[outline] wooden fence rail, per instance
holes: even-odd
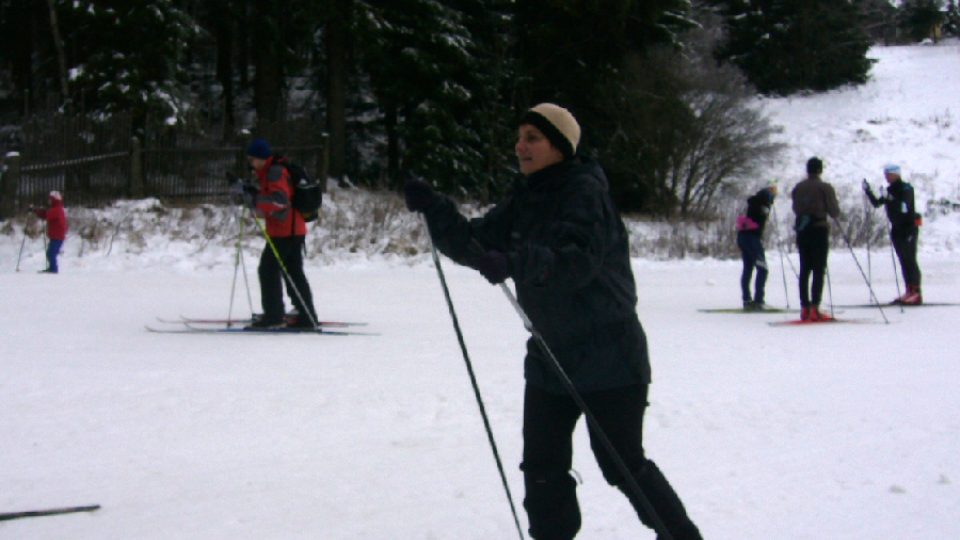
[[[61,190],[68,205],[85,206],[101,206],[119,199],[153,197],[172,203],[222,201],[228,190],[227,173],[242,174],[246,169],[243,146],[171,147],[143,147],[138,138],[132,137],[127,149],[93,155],[39,162],[26,161],[19,153],[7,153],[0,169],[0,218],[9,217],[31,205],[43,205],[50,190]],[[301,164],[311,173],[320,178],[326,178],[328,157],[327,136],[322,134],[316,144],[275,147],[275,152]]]

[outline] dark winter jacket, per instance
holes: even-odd
[[[255,199],[255,207],[264,216],[268,235],[274,238],[281,238],[293,236],[305,236],[307,231],[306,224],[301,214],[292,207],[293,189],[290,182],[289,173],[281,160],[272,155],[260,170],[256,171],[259,183],[260,190]]]
[[[46,209],[35,209],[34,213],[39,217],[46,220],[47,224],[46,229],[47,235],[50,240],[64,240],[68,230],[68,226],[63,201],[50,196],[49,201],[50,207]]]
[[[877,198],[872,191],[867,191],[867,195],[873,207],[885,206],[886,213],[894,233],[914,231],[917,227],[913,187],[909,184],[899,179],[889,184],[886,195]]]
[[[741,231],[747,234],[754,234],[758,236],[762,236],[770,212],[774,197],[768,188],[763,188],[755,194],[747,199],[747,208],[746,217],[753,221],[757,226],[755,229]]]
[[[792,192],[792,207],[796,217],[796,228],[799,233],[807,227],[818,227],[825,228],[829,227],[828,217],[839,218],[840,213],[838,201],[833,187],[816,176],[810,176],[796,185]]]
[[[650,382],[650,370],[645,336],[637,316],[635,284],[630,264],[627,232],[612,202],[604,172],[598,164],[574,159],[547,167],[517,182],[509,196],[480,218],[468,220],[459,213],[451,200],[441,197],[425,212],[433,239],[439,249],[459,263],[474,267],[477,255],[488,250],[498,250],[508,255],[510,274],[516,285],[518,300],[534,326],[547,343],[578,390],[586,392]],[[551,371],[535,341],[531,338],[526,349],[525,374],[528,383],[557,394],[565,392],[559,378]]]

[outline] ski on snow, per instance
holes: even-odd
[[[157,317],[157,321],[166,324],[182,324],[205,325],[224,325],[228,326],[237,325],[249,325],[254,321],[250,318],[237,319],[217,318],[197,318],[181,316],[179,319],[168,319]],[[319,327],[346,327],[365,326],[369,323],[364,322],[348,321],[318,321]]]
[[[881,304],[880,306],[885,308],[889,307],[893,308],[900,307],[909,308],[932,307],[943,307],[960,306],[960,303],[946,302],[931,302],[919,304],[906,304],[895,302]],[[838,305],[835,307],[852,309],[859,308],[877,308],[877,304],[852,304],[850,305]]]
[[[742,308],[710,308],[700,309],[697,311],[704,313],[738,314],[753,314],[776,313],[787,313],[791,311],[785,308],[771,307],[766,307],[762,309],[750,309],[740,307]]]
[[[252,335],[275,334],[309,334],[339,336],[359,335],[370,336],[380,335],[376,333],[337,329],[332,329],[323,326],[316,328],[288,327],[262,328],[249,328],[241,326],[198,326],[183,322],[181,327],[174,327],[158,328],[147,325],[145,329],[150,332],[161,334],[243,334]]]
[[[778,326],[798,326],[827,325],[836,323],[841,324],[845,323],[860,324],[877,324],[881,322],[874,319],[860,318],[832,318],[828,320],[819,320],[815,321],[795,319],[778,321],[772,321],[768,322],[768,325],[777,327]]]
[[[36,517],[57,515],[84,512],[90,512],[100,509],[100,504],[95,505],[77,506],[45,509],[39,510],[0,513],[0,521],[4,521],[32,517]]]

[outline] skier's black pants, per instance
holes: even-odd
[[[576,483],[571,476],[573,431],[582,412],[568,395],[553,394],[528,384],[525,393],[523,434],[524,444],[522,469],[524,473],[526,491],[524,506],[527,511],[531,537],[538,540],[568,540],[575,537],[582,524],[576,494]],[[701,539],[700,532],[688,517],[681,501],[657,466],[645,457],[642,442],[643,415],[647,404],[647,384],[582,394],[584,400],[650,502],[658,516],[675,540]],[[618,469],[598,438],[593,425],[589,427],[591,447],[606,480],[625,493],[644,524],[653,529],[653,522],[630,491]]]
[[[797,243],[800,259],[799,285],[801,306],[806,307],[811,305],[818,306],[821,302],[824,283],[824,277],[827,265],[829,245],[829,228],[809,226],[797,233]],[[809,281],[812,274],[812,283]]]
[[[740,231],[737,235],[737,243],[742,255],[743,269],[740,282],[743,302],[753,301],[762,304],[765,296],[764,290],[768,272],[764,249],[760,235],[754,232]],[[750,282],[755,267],[756,269],[756,280],[754,286],[754,294],[751,298],[750,289]]]
[[[265,320],[280,322],[284,318],[283,283],[287,289],[287,293],[298,312],[304,316],[308,313],[316,319],[311,291],[303,270],[303,258],[304,236],[291,236],[271,239],[289,275],[289,280],[284,276],[282,268],[269,243],[265,245],[259,262],[258,273],[261,290],[261,301]],[[304,306],[290,285],[293,285],[303,298]]]
[[[911,286],[920,287],[921,283],[921,274],[917,260],[917,252],[918,230],[915,226],[901,229],[891,229],[891,241],[901,266],[903,278],[906,285]]]

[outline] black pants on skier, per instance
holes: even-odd
[[[829,229],[825,227],[817,227],[809,226],[797,233],[797,243],[800,259],[799,283],[800,293],[800,302],[802,307],[819,306],[821,302],[828,257],[829,245]]]
[[[265,321],[280,322],[284,317],[283,286],[286,285],[287,295],[302,317],[309,313],[316,321],[316,315],[313,303],[312,294],[303,269],[303,261],[304,235],[271,239],[283,263],[282,268],[269,243],[263,249],[258,268],[258,273],[261,290],[261,301]],[[289,274],[289,281],[284,274],[283,267]],[[296,291],[302,296],[302,303]]]
[[[581,519],[576,493],[576,483],[571,475],[574,428],[582,413],[571,397],[549,393],[528,384],[525,393],[523,434],[524,444],[522,469],[524,474],[526,492],[524,502],[530,525],[529,533],[535,540],[569,540],[574,538],[580,529]],[[702,539],[699,531],[689,518],[680,499],[656,465],[645,457],[642,442],[643,417],[647,403],[648,385],[644,384],[583,394],[583,399],[626,464],[659,518],[675,540]],[[653,529],[653,522],[628,487],[618,469],[597,437],[594,426],[588,426],[592,450],[607,482],[625,493],[644,524]]]
[[[893,229],[891,232],[891,241],[901,266],[902,273],[904,281],[907,286],[913,286],[919,288],[921,284],[921,274],[917,259],[917,252],[918,230],[915,226],[902,229]]]
[[[761,236],[754,232],[740,231],[737,235],[737,244],[741,251],[743,266],[740,282],[743,302],[753,302],[757,304],[764,304],[765,286],[768,274],[768,270]],[[756,268],[756,279],[754,285],[754,293],[751,297],[750,282]]]

